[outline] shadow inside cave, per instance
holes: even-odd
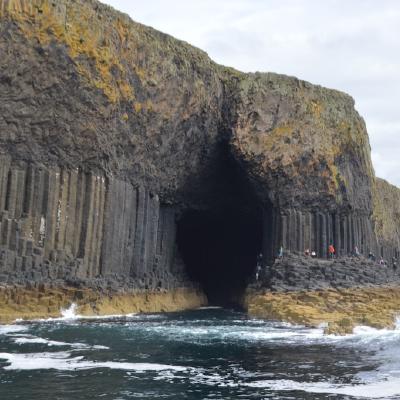
[[[240,305],[240,297],[243,292],[250,277],[255,271],[257,260],[262,244],[262,218],[256,214],[241,213],[236,210],[227,209],[222,211],[187,211],[178,222],[177,238],[178,248],[185,264],[188,275],[193,280],[198,282],[206,294],[210,305],[216,305],[228,307],[235,307]]]
[[[265,246],[264,217],[270,210],[266,210],[255,193],[254,188],[232,155],[227,142],[221,142],[218,151],[218,155],[206,174],[199,178],[197,187],[202,187],[202,192],[197,194],[197,200],[200,200],[201,207],[187,208],[181,215],[177,222],[177,242],[178,250],[183,259],[187,273],[192,280],[199,283],[208,298],[209,304],[230,307],[240,306],[241,298],[250,278],[255,272],[258,255]]]

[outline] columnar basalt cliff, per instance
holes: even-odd
[[[329,243],[335,244],[339,255],[347,255],[357,246],[361,252],[397,256],[400,234],[393,220],[399,218],[396,206],[386,205],[399,200],[398,191],[375,179],[371,162],[369,141],[364,122],[355,110],[352,98],[343,93],[313,85],[295,78],[269,73],[246,74],[214,64],[204,52],[176,39],[134,22],[129,17],[93,0],[0,0],[0,182],[1,242],[0,277],[5,284],[61,280],[69,284],[148,291],[203,287],[211,302],[228,302],[245,290],[246,280],[254,271],[257,254],[262,251],[265,263],[271,262],[280,246],[290,252],[301,252],[306,248],[315,249],[320,257],[325,257]]]

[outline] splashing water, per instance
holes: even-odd
[[[63,319],[76,319],[79,317],[76,315],[77,305],[74,303],[72,303],[69,308],[61,310],[61,314]]]

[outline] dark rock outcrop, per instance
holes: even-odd
[[[394,267],[392,262],[380,265],[375,259],[375,261],[362,257],[343,257],[339,259],[328,260],[292,255],[286,255],[283,260],[277,260],[272,266],[268,266],[261,270],[259,274],[258,280],[253,279],[251,288],[255,290],[280,292],[309,290],[314,291],[319,290],[349,288],[360,288],[371,287],[379,285],[398,285],[400,282],[400,270],[396,264]]]
[[[254,248],[249,245],[243,258],[238,251],[233,273],[230,265],[222,266],[221,282],[241,289],[255,266],[257,253],[262,250],[265,263],[272,259],[281,245],[289,252],[301,252],[307,247],[326,257],[328,245],[333,242],[339,255],[348,255],[357,246],[362,253],[372,252],[390,257],[398,255],[399,233],[398,228],[390,228],[390,217],[382,218],[387,203],[380,201],[370,157],[369,141],[364,122],[354,108],[354,101],[346,94],[316,86],[295,78],[269,73],[246,74],[214,64],[205,53],[183,42],[132,21],[126,16],[94,0],[0,0],[0,187],[1,241],[0,268],[2,280],[78,279],[89,280],[115,277],[143,289],[187,287],[198,274],[184,257],[186,241],[177,242],[176,228],[189,212],[199,212],[232,216],[232,230],[254,229],[258,236]],[[222,243],[221,248],[227,249],[230,243]]]

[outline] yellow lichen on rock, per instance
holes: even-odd
[[[79,289],[67,287],[46,288],[40,284],[38,288],[28,288],[20,286],[12,286],[0,287],[0,323],[9,323],[17,319],[35,319],[61,316],[61,311],[67,308],[74,302],[77,306],[77,313],[84,316],[123,314],[145,312],[156,312],[177,311],[196,308],[207,304],[207,300],[204,294],[198,290],[181,288],[165,291],[154,291],[123,293],[101,292],[88,289]]]
[[[269,73],[263,74],[257,73],[244,76],[238,83],[241,101],[245,106],[239,107],[237,121],[231,143],[234,152],[238,159],[244,158],[247,166],[251,166],[254,175],[268,180],[277,175],[284,175],[292,187],[304,187],[305,175],[319,183],[318,190],[322,196],[329,196],[334,204],[341,203],[349,192],[354,195],[352,191],[355,171],[362,168],[364,174],[363,182],[373,181],[374,173],[370,159],[370,148],[365,123],[354,108],[354,100],[349,96],[340,92],[312,85],[294,78]],[[349,162],[353,162],[354,170],[346,167]]]
[[[251,316],[259,318],[271,319],[309,326],[316,327],[322,324],[326,324],[325,332],[331,334],[350,334],[355,326],[364,325],[376,328],[393,328],[396,316],[400,314],[400,287],[372,287],[370,288],[332,289],[309,291],[285,292],[247,293],[244,302],[246,308]]]
[[[121,56],[116,47],[108,38],[119,38],[120,44],[128,34],[129,28],[119,19],[115,25],[103,23],[100,18],[100,14],[96,15],[95,11],[90,5],[82,7],[73,7],[63,2],[58,3],[50,0],[37,1],[5,0],[0,0],[0,17],[8,17],[17,23],[24,35],[28,38],[37,40],[41,46],[47,46],[54,40],[65,44],[71,57],[76,63],[78,72],[91,84],[104,92],[111,102],[119,100],[134,100],[133,87],[128,83],[126,69],[121,60]],[[94,63],[94,69],[90,64]]]

